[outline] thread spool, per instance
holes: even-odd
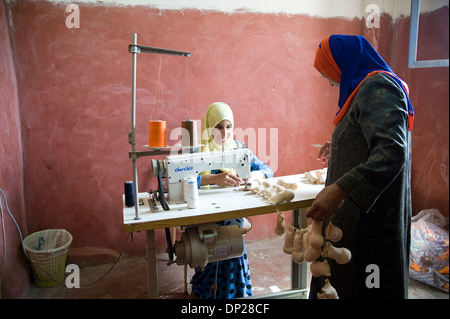
[[[153,120],[149,121],[149,142],[148,146],[151,147],[155,147],[162,148],[166,147],[166,121],[156,120]]]
[[[183,179],[183,187],[182,185],[183,191],[183,199],[186,203],[188,200],[188,185],[187,185],[190,180],[191,182],[193,178],[191,177],[187,177]]]
[[[181,122],[182,132],[182,146],[185,147],[196,147],[198,143],[197,130],[197,122],[192,120],[188,118],[188,120],[185,120]]]
[[[191,209],[198,208],[199,203],[199,199],[198,192],[197,184],[196,180],[189,180],[187,184],[187,207]]]
[[[134,205],[134,189],[133,182],[131,181],[127,181],[124,183],[125,199],[125,203],[126,207],[133,207]]]

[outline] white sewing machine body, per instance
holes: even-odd
[[[220,151],[193,153],[169,156],[161,163],[164,169],[164,175],[166,178],[168,193],[168,199],[169,203],[180,203],[184,202],[183,195],[183,179],[188,178],[197,179],[197,175],[202,172],[225,168],[234,168],[240,178],[247,180],[251,171],[250,152],[246,147],[242,149],[237,149]],[[153,163],[153,169],[155,173],[155,166]]]

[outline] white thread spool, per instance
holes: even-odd
[[[182,187],[183,191],[183,199],[186,203],[188,200],[188,185],[187,185],[189,181],[192,181],[192,177],[187,177],[183,179],[183,183]]]
[[[196,180],[191,180],[187,182],[187,207],[191,209],[196,208],[198,208],[199,203],[199,199],[198,192],[197,184]]]

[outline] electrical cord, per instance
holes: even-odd
[[[0,270],[0,299],[2,299],[2,282],[4,266],[6,262],[6,236],[4,224],[4,216],[3,212],[2,203],[1,197],[0,196],[0,200],[1,218],[2,229],[3,243],[3,258]]]
[[[244,235],[251,231],[253,228],[253,224],[252,220],[248,217],[243,217],[248,220],[250,224],[250,228],[247,230],[245,230]]]
[[[27,253],[24,245],[22,233],[15,219],[10,211],[8,206],[6,197],[2,189],[0,187],[0,191],[4,199],[6,209],[10,217],[13,221],[18,231],[20,238],[23,252],[28,260],[38,269],[42,271],[48,275],[51,279],[61,284],[66,284],[62,282],[55,278],[47,271],[38,266],[29,256]],[[1,285],[4,266],[6,262],[6,238],[4,224],[4,215],[3,208],[1,204],[1,197],[0,202],[1,218],[3,238],[4,248],[4,254],[1,268],[0,269],[0,300],[1,298]],[[93,282],[88,284],[80,284],[80,287],[86,287],[91,286],[97,283],[109,274],[115,266],[120,259],[124,251],[128,241],[130,233],[128,233],[121,251],[114,263],[106,273],[99,278]]]

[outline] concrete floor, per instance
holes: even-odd
[[[63,284],[50,288],[41,288],[31,285],[24,294],[23,299],[140,299],[147,298],[147,288],[146,261],[144,257],[135,257],[120,260],[106,277],[96,282],[100,278],[111,268],[112,264],[104,264],[80,269],[81,288],[67,288]],[[256,296],[270,293],[279,290],[287,290],[291,288],[290,278],[291,256],[284,254],[281,249],[284,243],[284,238],[270,238],[272,239],[245,242],[250,264],[253,289]],[[185,294],[184,275],[184,267],[175,265],[166,266],[167,255],[163,250],[158,254],[159,290],[161,299],[186,299],[195,298],[192,294]],[[409,287],[409,299],[449,299],[448,293],[411,279]],[[188,268],[188,278],[192,277],[195,270]]]

